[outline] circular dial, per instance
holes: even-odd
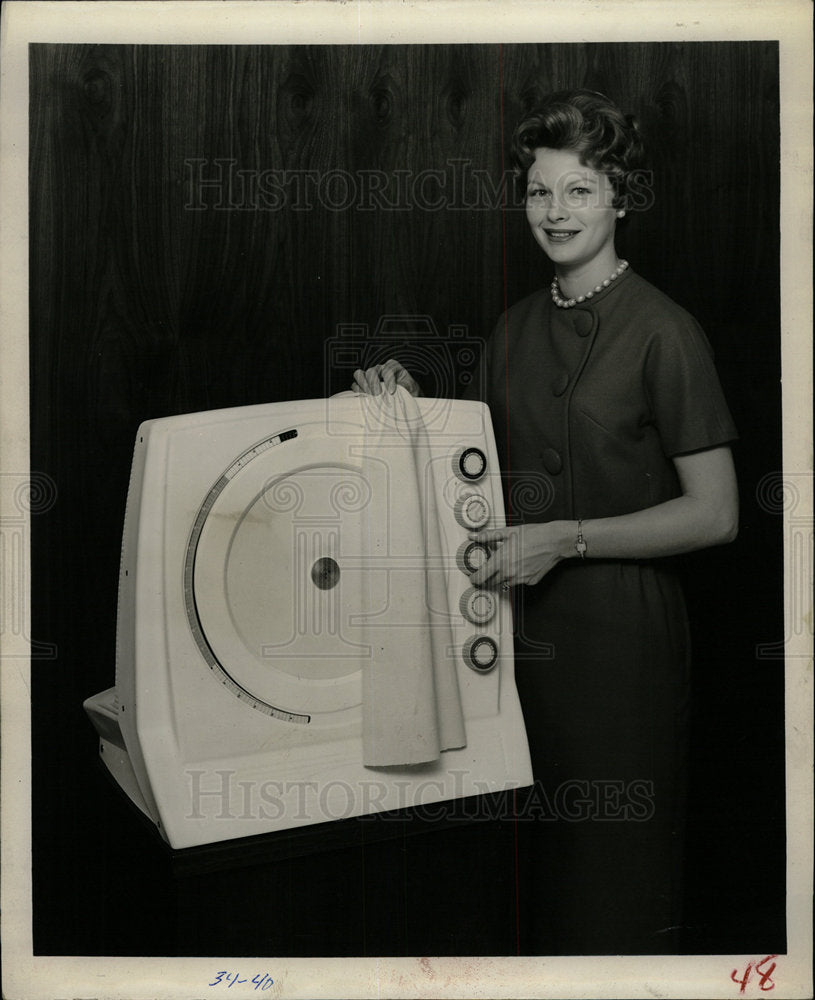
[[[457,564],[461,570],[468,575],[478,570],[490,558],[490,550],[486,545],[480,542],[468,540],[463,543],[459,548],[456,556]]]
[[[347,554],[362,553],[372,526],[379,533],[387,512],[368,504],[372,486],[355,465],[337,460],[332,444],[324,441],[322,431],[302,424],[299,429],[268,437],[239,455],[212,486],[201,504],[188,541],[184,566],[184,600],[192,635],[204,660],[221,684],[245,704],[279,720],[318,727],[358,718],[362,699],[359,632],[350,624],[355,617],[376,611],[377,590],[361,560],[347,559]]]
[[[473,635],[465,643],[463,649],[464,659],[468,666],[479,672],[487,672],[495,666],[498,658],[498,648],[496,643],[491,637],[482,635]]]
[[[487,461],[485,454],[479,449],[474,447],[468,447],[458,451],[453,460],[453,469],[456,476],[465,481],[471,482],[476,481],[482,477],[486,471]]]
[[[484,624],[490,621],[496,613],[497,605],[495,595],[487,590],[470,586],[462,595],[460,601],[460,609],[463,616],[473,624]]]
[[[456,502],[454,510],[454,515],[459,524],[467,530],[478,530],[486,525],[491,515],[490,507],[486,497],[479,493],[464,493]]]

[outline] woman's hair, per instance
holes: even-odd
[[[645,165],[644,149],[637,124],[633,116],[623,114],[615,104],[601,93],[579,89],[554,93],[541,104],[525,115],[515,129],[512,140],[511,159],[517,180],[525,185],[527,172],[535,157],[535,150],[542,147],[574,151],[585,165],[610,177],[615,193],[614,207],[631,208],[632,181]]]

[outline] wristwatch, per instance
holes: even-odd
[[[581,559],[585,559],[585,555],[587,550],[587,545],[583,537],[582,530],[582,519],[578,519],[577,536],[575,543],[575,548]]]

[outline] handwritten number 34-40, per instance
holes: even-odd
[[[228,989],[237,984],[241,985],[250,981],[246,978],[241,978],[238,972],[220,971],[216,974],[215,981],[208,985],[212,986],[225,985]],[[256,991],[259,987],[263,992],[274,984],[274,980],[266,974],[261,975],[257,973],[251,981]]]

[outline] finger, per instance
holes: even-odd
[[[386,390],[392,394],[396,392],[397,385],[400,375],[404,370],[400,363],[394,359],[389,359],[382,367],[381,377],[385,385]]]
[[[365,371],[365,377],[369,392],[374,395],[378,395],[382,393],[380,373],[381,371],[381,366],[373,366]]]
[[[503,561],[496,557],[491,557],[476,571],[470,575],[470,581],[473,586],[486,587],[490,587],[496,585],[506,578],[506,568],[503,564]]]
[[[395,372],[395,374],[397,383],[413,394],[418,388],[418,384],[408,371],[404,367],[400,366]]]
[[[489,570],[485,566],[481,566],[477,571],[470,575],[470,582],[472,586],[482,588],[489,587],[491,582],[495,576],[495,569]]]
[[[481,530],[468,532],[468,539],[481,542],[489,545],[498,546],[504,543],[509,536],[506,529],[481,529]]]
[[[508,567],[508,575],[516,577],[520,569],[521,550],[520,539],[518,533],[512,533],[507,540],[507,543],[502,553]]]
[[[361,369],[357,369],[354,374],[354,381],[359,387],[359,391],[365,394],[378,394],[379,390],[379,382],[378,378],[373,378],[371,373],[375,370],[369,368],[366,372]]]
[[[403,386],[409,393],[415,397],[421,397],[423,393],[420,385],[407,369],[396,361],[397,366],[395,373],[397,384]]]
[[[478,587],[484,586],[486,581],[491,577],[495,570],[494,566],[490,566],[491,560],[487,559],[478,569],[469,574],[469,580],[472,585]]]

